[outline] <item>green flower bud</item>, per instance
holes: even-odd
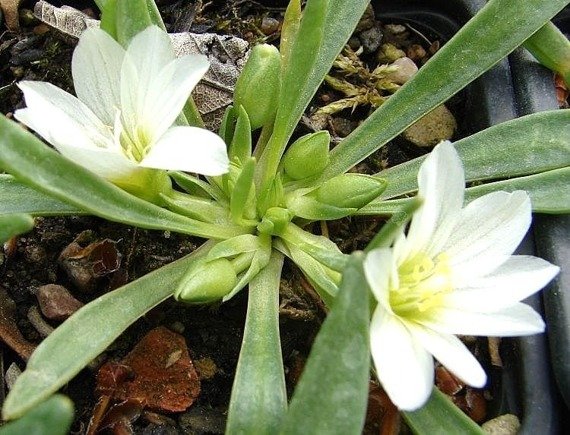
[[[283,158],[283,165],[285,173],[292,179],[297,180],[307,178],[321,174],[329,162],[329,151],[330,135],[328,131],[320,131],[315,133],[305,135],[294,142],[288,149]]]
[[[191,269],[187,275],[183,277],[175,292],[174,296],[177,300],[191,304],[208,303],[218,300],[230,293],[237,282],[237,275],[231,262],[225,258],[221,258],[205,263]]]
[[[346,208],[354,208],[358,209],[366,205],[371,201],[379,196],[385,189],[387,184],[385,180],[362,174],[347,173],[335,177],[327,181],[313,193],[319,202],[337,207]]]
[[[236,107],[243,106],[248,114],[252,129],[256,129],[272,121],[275,115],[277,108],[277,98],[279,93],[280,83],[280,54],[277,48],[268,44],[261,44],[252,48],[248,59],[237,81],[234,93],[234,102]]]
[[[290,212],[286,209],[278,207],[275,207],[268,209],[262,220],[258,225],[258,230],[261,234],[276,235],[280,235],[285,229],[291,220],[292,216]]]

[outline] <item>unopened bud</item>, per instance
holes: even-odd
[[[358,209],[366,205],[381,194],[385,189],[387,184],[385,180],[362,174],[347,173],[335,177],[327,181],[319,188],[315,192],[317,201],[337,207],[346,208],[354,208]]]
[[[319,132],[308,134],[295,141],[289,148],[283,158],[283,166],[286,174],[292,179],[297,180],[307,178],[321,174],[329,163],[329,151],[330,135],[328,131],[319,131]]]
[[[280,54],[277,48],[268,44],[261,44],[252,48],[248,59],[236,83],[234,94],[234,100],[236,108],[242,105],[248,114],[252,129],[256,129],[272,121],[275,115],[277,108],[277,98],[279,93],[280,83],[280,75],[281,61]]]
[[[177,300],[192,304],[207,303],[219,300],[227,294],[231,292],[237,281],[237,275],[231,262],[225,258],[221,258],[202,264],[192,269],[192,271],[182,279],[174,295]]]

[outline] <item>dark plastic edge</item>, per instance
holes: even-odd
[[[558,434],[560,421],[557,398],[553,383],[548,355],[548,346],[546,334],[538,334],[533,336],[503,340],[502,350],[506,361],[505,367],[500,371],[502,391],[494,393],[501,396],[501,413],[513,413],[522,417],[519,434]],[[467,91],[466,112],[471,120],[465,131],[472,133],[514,118],[523,114],[515,102],[515,90],[521,91],[521,85],[514,86],[509,61],[505,59],[470,85]],[[435,26],[434,32],[443,36],[452,34],[474,15],[485,4],[485,0],[433,0],[428,3],[424,0],[373,0],[378,18],[405,21],[414,25]],[[536,251],[532,233],[528,233],[516,254],[533,255]],[[524,301],[543,314],[540,294]]]
[[[538,215],[535,219],[535,238],[538,252],[544,258],[560,267],[561,271],[558,277],[543,293],[543,299],[548,328],[548,335],[553,372],[560,392],[567,407],[570,407],[570,216],[556,216]],[[538,64],[526,50],[520,49],[510,56],[517,101],[517,108],[520,115],[524,115],[558,108],[553,73]],[[570,33],[570,9],[568,6],[554,21],[566,34]]]

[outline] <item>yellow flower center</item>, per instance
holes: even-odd
[[[132,132],[125,129],[122,130],[120,136],[120,143],[124,153],[129,159],[139,162],[146,156],[151,141],[147,130],[142,126],[137,126]]]
[[[389,301],[394,313],[402,317],[411,318],[424,315],[429,310],[440,305],[444,295],[453,291],[448,257],[445,253],[439,254],[434,260],[425,254],[420,253],[405,262],[398,269],[399,287],[390,289]]]

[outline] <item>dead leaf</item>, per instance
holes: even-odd
[[[19,31],[19,6],[22,0],[0,0],[0,7],[4,13],[6,24],[9,30],[14,32]]]
[[[184,338],[164,327],[158,327],[149,332],[120,363],[109,362],[103,365],[97,375],[97,393],[102,396],[109,396],[116,400],[137,400],[147,408],[161,412],[183,412],[193,403],[200,393],[200,380],[191,360],[188,351]]]
[[[196,87],[193,93],[193,97],[206,124],[211,130],[217,130],[226,108],[232,101],[233,92],[237,78],[247,58],[249,44],[244,40],[236,37],[213,34],[197,34],[185,32],[181,33],[170,34],[175,51],[178,56],[190,54],[202,54],[208,57],[210,68],[200,83]],[[58,8],[44,1],[39,1],[34,8],[35,15],[42,21],[68,36],[78,38],[85,29],[99,26],[99,21],[91,18],[82,12],[68,6]]]

